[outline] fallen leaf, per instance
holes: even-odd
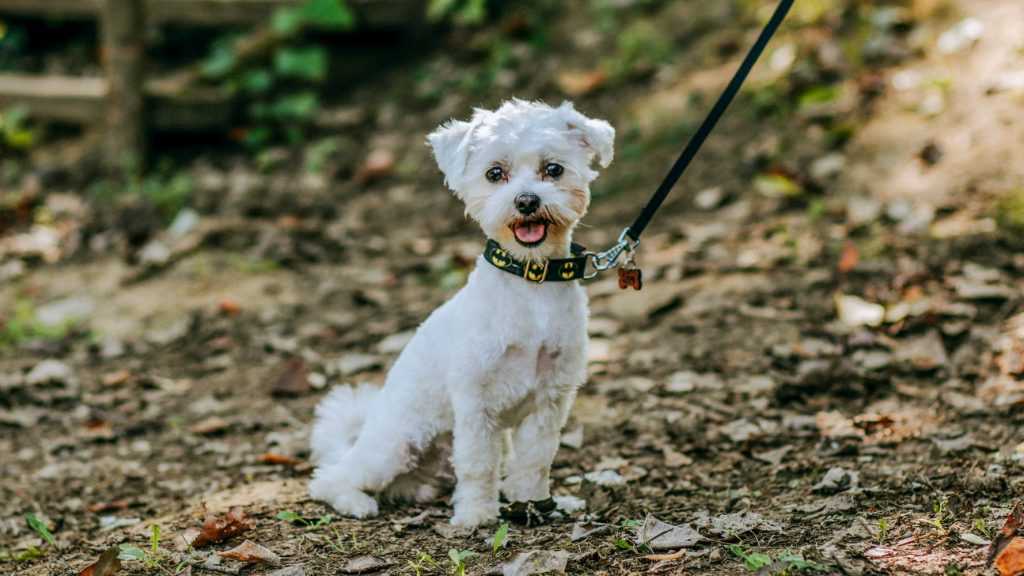
[[[992,542],[986,563],[987,566],[991,566],[993,562],[1000,558],[1009,546],[1012,541],[1019,540],[1017,537],[1024,523],[1024,503],[1018,502],[1013,509],[1001,528],[999,533]],[[1001,575],[1006,574],[1001,571]]]
[[[105,551],[96,562],[83,569],[78,576],[112,576],[120,571],[121,565],[118,557],[119,553],[119,546],[113,546]]]
[[[131,371],[124,369],[103,375],[102,380],[102,384],[105,386],[117,386],[125,383],[129,381],[132,375]]]
[[[127,500],[115,500],[117,501],[96,503],[89,506],[88,511],[92,513],[100,513],[113,511],[124,510],[128,508],[131,503]]]
[[[688,524],[678,526],[666,523],[649,514],[645,519],[642,525],[637,528],[636,543],[647,546],[652,550],[673,550],[692,546],[704,539],[695,529]]]
[[[247,564],[268,564],[274,566],[278,566],[281,562],[279,556],[265,547],[246,539],[242,544],[229,550],[219,553],[220,556],[237,560]]]
[[[363,574],[379,572],[385,568],[392,566],[394,563],[388,560],[378,557],[366,555],[357,557],[350,560],[339,570],[343,574]]]
[[[309,379],[309,371],[303,359],[296,357],[285,361],[281,366],[277,375],[274,379],[271,385],[271,394],[275,396],[284,396],[291,397],[303,395],[311,391],[311,385]]]
[[[224,298],[219,302],[218,307],[219,312],[228,316],[237,316],[241,311],[241,305],[236,301],[230,298]]]
[[[572,542],[576,542],[587,538],[592,535],[610,530],[611,526],[607,524],[602,524],[591,522],[578,522],[573,525],[572,533],[570,537]]]
[[[650,561],[663,562],[677,560],[683,558],[686,554],[685,549],[681,549],[673,553],[667,554],[657,554],[645,555],[643,558]]]
[[[1013,538],[1001,551],[996,557],[994,564],[1000,576],[1021,576],[1024,572],[1024,539],[1020,538]]]
[[[282,465],[293,467],[302,463],[302,460],[289,456],[276,453],[268,452],[259,456],[258,461],[265,464]]]
[[[395,164],[395,155],[391,150],[384,148],[378,148],[370,152],[355,176],[356,183],[365,184],[382,178],[388,175],[393,171]]]
[[[192,433],[205,436],[215,434],[224,431],[230,424],[222,418],[216,416],[212,416],[198,422],[190,427],[189,429]]]
[[[859,483],[859,474],[855,471],[847,470],[837,466],[829,469],[821,480],[811,488],[812,492],[818,492],[828,494],[836,493],[857,488]]]
[[[854,269],[859,262],[860,255],[857,246],[852,242],[847,242],[844,246],[836,269],[843,274],[848,273]]]
[[[538,550],[521,553],[511,561],[502,565],[500,574],[504,576],[528,576],[536,574],[557,573],[564,573],[570,556],[568,551],[542,551]]]
[[[209,544],[223,541],[252,529],[253,524],[240,507],[233,507],[222,517],[208,516],[204,522],[201,530],[194,540],[190,543],[192,547],[199,548]]]
[[[556,81],[560,89],[567,95],[573,97],[577,97],[585,95],[592,92],[602,86],[607,81],[607,74],[602,70],[599,69],[590,71],[565,71],[558,74]]]

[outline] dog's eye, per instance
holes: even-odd
[[[502,181],[504,179],[505,175],[504,169],[498,166],[494,166],[486,171],[485,175],[488,181],[495,183]]]
[[[559,177],[564,173],[564,169],[562,165],[553,162],[545,165],[544,171],[548,177],[557,179]]]

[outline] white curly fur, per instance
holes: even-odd
[[[577,282],[530,283],[479,260],[465,287],[428,317],[399,356],[382,387],[335,388],[318,406],[311,442],[316,469],[309,493],[345,514],[360,517],[376,515],[378,507],[371,493],[421,501],[435,498],[447,475],[450,461],[456,477],[453,525],[471,527],[494,521],[499,510],[499,490],[511,501],[539,500],[549,497],[549,471],[577,389],[586,379],[586,293]],[[586,118],[567,102],[556,108],[541,103],[511,100],[495,111],[475,110],[470,121],[450,121],[427,137],[447,183],[485,233],[518,258],[538,260],[567,256],[573,230],[589,205],[589,183],[598,175],[590,166],[595,159],[604,167],[613,159],[614,130],[607,122]],[[538,246],[519,246],[512,228],[522,217],[515,208],[515,198],[526,191],[541,197],[540,213],[548,222],[546,239]],[[484,174],[495,165],[505,169],[506,179],[492,184]],[[565,167],[558,179],[545,174],[544,167],[552,161]]]

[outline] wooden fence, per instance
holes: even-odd
[[[177,129],[207,129],[225,127],[230,118],[231,104],[222,92],[214,88],[195,86],[193,68],[161,78],[145,78],[145,31],[147,26],[169,22],[182,22],[200,25],[218,25],[266,22],[276,9],[300,4],[302,0],[0,0],[0,13],[54,19],[99,19],[104,77],[37,76],[21,74],[0,74],[0,107],[22,105],[35,117],[100,127],[103,134],[103,157],[108,167],[117,170],[136,165],[144,159],[146,127],[173,127]],[[363,27],[396,26],[419,20],[423,14],[421,0],[348,0],[347,4],[355,10]]]

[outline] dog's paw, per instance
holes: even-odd
[[[456,506],[455,513],[450,521],[451,525],[458,528],[474,528],[495,523],[497,522],[499,509],[496,501],[493,505],[478,505]]]
[[[353,488],[327,482],[322,478],[317,478],[310,483],[309,490],[312,498],[328,503],[340,514],[357,518],[366,518],[376,516],[379,510],[376,500],[367,494]]]

